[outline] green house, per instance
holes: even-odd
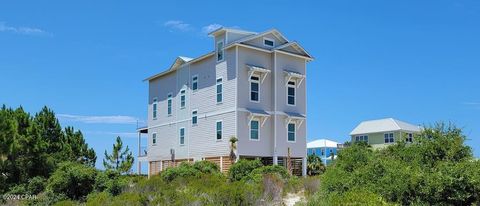
[[[372,120],[361,122],[350,134],[351,138],[351,142],[355,142],[362,141],[366,142],[374,148],[381,148],[389,145],[399,141],[414,142],[414,134],[421,131],[421,127],[415,125],[391,118],[387,118],[385,119]]]

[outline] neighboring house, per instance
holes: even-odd
[[[313,59],[297,42],[287,40],[285,36],[275,29],[260,33],[225,28],[221,28],[208,34],[213,38],[213,51],[196,58],[178,57],[167,70],[147,78],[149,84],[148,115],[148,126],[137,131],[148,134],[147,148],[143,150],[139,148],[141,154],[138,160],[149,163],[148,175],[156,174],[168,167],[175,166],[182,162],[205,160],[216,162],[225,173],[233,162],[229,158],[230,150],[230,137],[237,137],[236,156],[240,158],[259,158],[266,164],[274,164],[285,165],[288,155],[292,161],[293,172],[300,175],[306,175],[306,64]]]
[[[418,126],[408,123],[391,118],[387,118],[385,119],[373,120],[361,122],[354,130],[350,133],[352,142],[364,141],[371,145],[375,148],[387,146],[393,143],[401,140],[405,140],[407,142],[414,142],[414,134],[420,132],[421,128]]]
[[[327,165],[332,162],[332,155],[334,159],[335,157],[336,159],[338,149],[341,148],[341,144],[337,142],[326,139],[320,139],[307,143],[307,155],[315,155],[319,156],[324,164],[325,165]]]

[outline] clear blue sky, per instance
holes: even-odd
[[[100,169],[104,149],[110,149],[117,134],[136,152],[135,119],[145,120],[147,107],[147,84],[141,81],[146,77],[165,70],[178,55],[196,57],[212,50],[213,42],[203,31],[219,25],[260,32],[276,27],[290,39],[299,41],[316,59],[308,65],[308,140],[327,137],[339,141],[347,141],[349,132],[362,120],[391,117],[416,124],[431,123],[437,121],[451,121],[463,127],[476,156],[480,156],[480,37],[480,1],[470,0],[393,1],[338,1],[243,1],[238,5],[224,1],[201,4],[197,1],[170,3],[162,1],[143,1],[139,4],[116,1],[83,1],[79,2],[51,1],[1,1],[0,6],[0,102],[14,108],[20,105],[33,114],[45,104],[61,115],[62,126],[72,125],[82,130],[89,144],[95,148],[98,156],[97,165]]]

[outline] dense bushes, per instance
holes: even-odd
[[[89,167],[82,164],[67,162],[61,164],[59,168],[55,171],[48,181],[47,189],[57,194],[62,194],[66,195],[70,199],[78,200],[83,198],[87,196],[93,190],[96,178],[97,172],[95,168]]]
[[[212,162],[206,161],[198,161],[194,163],[193,164],[185,162],[181,164],[177,167],[167,168],[163,173],[162,171],[161,176],[164,180],[168,181],[172,181],[177,178],[180,177],[198,177],[205,174],[216,174],[220,173],[218,165]]]
[[[260,160],[256,159],[257,160],[247,160],[241,159],[230,167],[228,174],[230,180],[233,181],[238,181],[247,176],[255,169],[263,166],[263,165]]]
[[[335,164],[327,169],[322,178],[322,191],[323,199],[334,201],[365,201],[369,200],[404,205],[416,204],[435,205],[469,205],[480,202],[480,162],[474,159],[470,148],[464,145],[465,137],[459,129],[451,125],[439,124],[432,128],[427,128],[420,134],[414,137],[416,142],[412,144],[401,142],[383,149],[375,150],[364,144],[354,144],[340,152]],[[356,195],[361,190],[365,195]]]

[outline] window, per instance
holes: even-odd
[[[295,141],[295,124],[293,123],[289,123],[288,126],[288,141],[293,142]]]
[[[321,156],[324,156],[324,149],[321,149]]]
[[[172,93],[168,94],[167,101],[167,114],[170,116],[172,113],[172,94],[170,94]]]
[[[264,46],[271,47],[275,46],[274,45],[274,41],[275,42],[273,39],[267,38],[262,39],[264,40]]]
[[[392,133],[385,133],[384,135],[384,139],[385,143],[393,143],[395,141],[394,136],[394,134]]]
[[[250,81],[250,100],[254,102],[259,102],[259,91],[260,77],[258,76],[251,76]]]
[[[411,133],[407,133],[406,143],[407,142],[412,143],[413,141],[413,134]]]
[[[221,103],[223,100],[222,89],[223,91],[222,84],[222,78],[217,78],[216,83],[216,101],[217,103]]]
[[[180,108],[183,109],[185,108],[186,102],[186,94],[185,96],[186,91],[185,90],[181,90],[180,95]]]
[[[152,136],[152,144],[155,145],[156,145],[156,133],[153,133]]]
[[[180,128],[179,135],[179,137],[180,145],[184,145],[185,141],[185,128]]]
[[[154,98],[153,101],[153,106],[152,104],[153,108],[153,115],[152,113],[153,119],[155,119],[157,118],[157,104],[158,106],[157,101],[158,101],[157,98]]]
[[[193,91],[197,91],[198,89],[198,75],[194,75],[192,78],[192,89]]]
[[[220,41],[218,42],[217,43],[216,53],[217,57],[217,62],[225,60],[224,59],[224,45],[223,41]]]
[[[192,111],[192,125],[197,125],[198,118],[197,115],[197,110],[193,110],[195,111]]]
[[[293,105],[294,107],[295,103],[295,82],[293,81],[289,81],[287,87],[287,105]]]
[[[216,138],[217,140],[221,140],[222,138],[222,128],[223,130],[222,125],[222,121],[217,121],[216,124]]]
[[[368,144],[368,135],[357,135],[359,136],[355,136],[355,141],[358,142],[367,142]]]
[[[250,140],[259,140],[259,121],[257,120],[252,120],[250,123]]]

